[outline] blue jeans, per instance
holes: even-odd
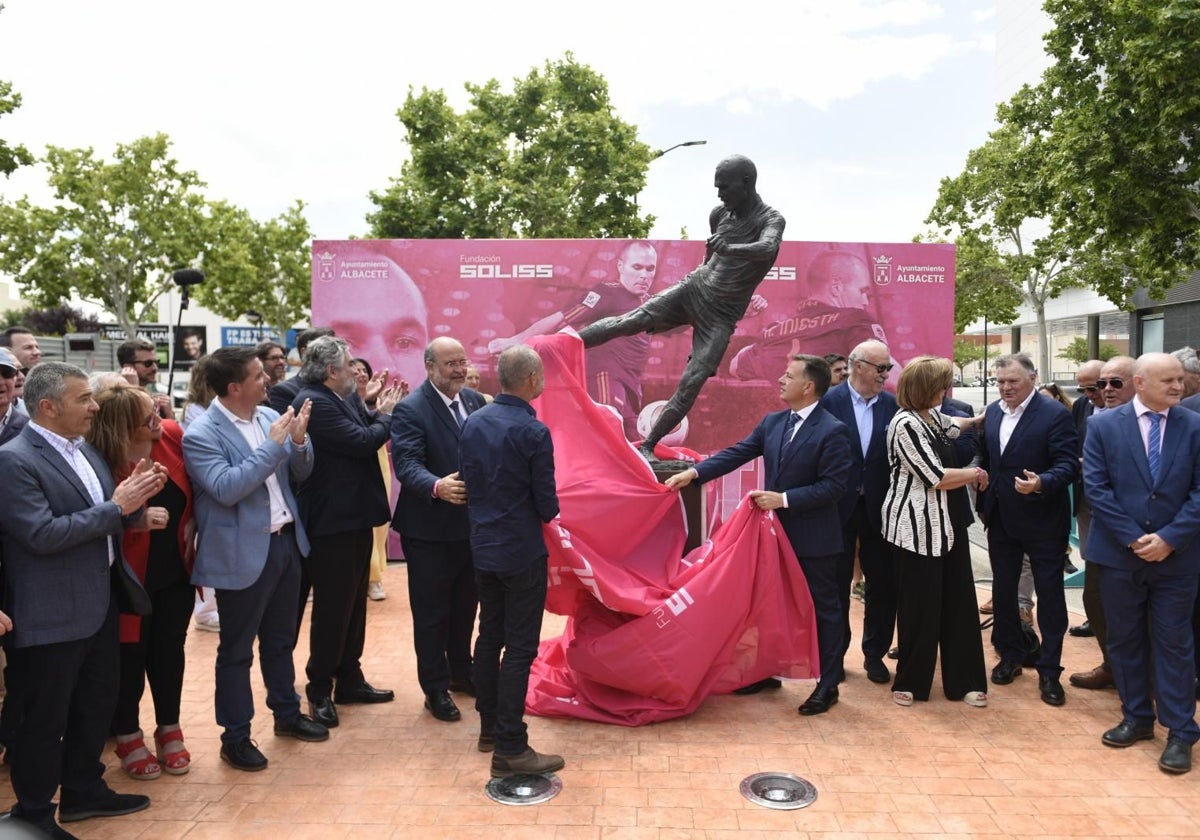
[[[475,706],[481,721],[481,732],[494,734],[496,755],[517,756],[528,748],[527,727],[523,718],[531,664],[537,656],[547,589],[546,557],[540,557],[524,570],[513,572],[493,572],[476,570],[476,581],[480,607],[479,630],[474,653],[473,678],[477,694]]]

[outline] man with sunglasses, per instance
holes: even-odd
[[[1090,634],[1095,637],[1102,656],[1102,662],[1093,669],[1071,674],[1068,680],[1073,686],[1091,690],[1114,687],[1114,679],[1107,653],[1107,623],[1100,593],[1098,571],[1088,557],[1087,543],[1091,528],[1092,509],[1081,479],[1076,482],[1076,512],[1081,552],[1085,562],[1085,579],[1083,595],[1083,604]],[[1116,356],[1100,364],[1100,371],[1094,382],[1096,392],[1104,403],[1103,408],[1096,408],[1093,414],[1114,409],[1130,401],[1135,394],[1133,375],[1135,360],[1128,356]],[[1081,461],[1089,422],[1081,427],[1077,423]],[[1080,385],[1090,399],[1077,401],[1091,405],[1093,394]],[[1078,635],[1076,628],[1072,628],[1072,635]]]
[[[989,554],[993,573],[994,643],[1002,658],[990,676],[995,685],[1009,685],[1021,673],[1026,651],[1021,633],[1017,591],[1024,556],[1028,555],[1038,598],[1038,622],[1043,640],[1037,663],[1041,699],[1049,705],[1062,706],[1066,700],[1060,680],[1062,644],[1068,623],[1063,584],[1063,572],[1071,518],[1069,490],[1079,472],[1078,439],[1071,417],[1057,401],[1036,392],[1037,371],[1031,359],[1025,354],[1009,354],[996,359],[995,370],[1000,399],[986,408],[979,465],[990,473],[987,490],[981,495],[978,507],[987,528]]]
[[[15,394],[15,383],[20,372],[20,363],[8,349],[0,348],[0,446],[17,436],[28,421],[28,417],[17,410],[14,404]]]
[[[865,582],[865,614],[861,644],[868,678],[875,683],[888,683],[892,676],[883,660],[891,645],[896,619],[897,592],[891,552],[882,537],[882,509],[890,478],[886,441],[888,426],[897,410],[896,399],[883,387],[894,366],[888,347],[879,340],[867,340],[857,345],[848,356],[848,378],[823,396],[820,404],[845,426],[850,435],[852,466],[846,489],[839,504],[839,514],[843,532],[843,549],[837,572],[838,596],[841,601],[844,636],[841,649],[843,658],[850,645],[849,601],[856,546]]]
[[[1081,463],[1087,425],[1092,415],[1104,411],[1104,392],[1096,383],[1100,376],[1104,363],[1100,360],[1089,360],[1080,365],[1075,375],[1077,386],[1076,391],[1077,397],[1072,405],[1072,417],[1079,440],[1079,450]],[[1073,502],[1081,556],[1086,560],[1085,547],[1091,520],[1091,508],[1086,499],[1081,473],[1073,485]],[[1094,635],[1090,621],[1086,620],[1080,625],[1069,629],[1070,635],[1078,637],[1089,637]]]
[[[144,339],[131,339],[121,344],[117,349],[117,358],[122,374],[135,373],[140,387],[144,388],[151,396],[160,418],[174,418],[169,395],[158,391],[157,377],[159,369],[158,355],[154,344]]]

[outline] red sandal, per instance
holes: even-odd
[[[147,750],[142,736],[131,741],[117,744],[115,752],[121,763],[122,767],[129,776],[137,780],[153,780],[159,778],[162,773],[162,768],[153,755],[148,754],[142,758],[130,760],[126,757],[140,749]]]
[[[163,733],[159,727],[155,732],[154,737],[157,753],[157,760],[168,774],[175,775],[182,775],[188,773],[190,766],[190,754],[185,748],[174,752],[168,753],[164,751],[164,745],[174,742],[184,743],[181,729]]]

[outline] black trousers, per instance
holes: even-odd
[[[1100,573],[1097,567],[1088,561],[1084,553],[1085,571],[1083,594],[1083,604],[1087,620],[1093,632],[1102,656],[1102,663],[1107,664],[1107,624],[1099,582]],[[1092,511],[1089,503],[1084,498],[1077,506],[1076,518],[1079,534],[1081,548],[1086,552],[1086,543],[1091,524]]]
[[[865,607],[861,648],[865,658],[882,659],[891,647],[896,622],[897,596],[894,562],[891,548],[883,539],[879,528],[873,527],[868,517],[865,498],[860,497],[843,529],[844,548],[839,569],[839,598],[842,604],[844,635],[842,648],[843,654],[849,649],[852,635],[849,619],[850,591],[856,545],[864,579]]]
[[[475,574],[468,540],[437,542],[401,536],[408,572],[408,591],[412,617],[418,681],[425,694],[446,690],[450,680],[469,680],[472,672],[471,643],[478,603]]]
[[[44,827],[54,824],[54,795],[61,783],[63,801],[83,804],[104,796],[109,789],[102,777],[104,766],[100,759],[107,737],[118,693],[119,667],[118,613],[113,601],[101,628],[92,636],[76,641],[9,649],[8,673],[17,685],[19,724],[10,747],[11,784],[18,803],[11,809],[14,816]]]
[[[310,702],[331,696],[334,679],[348,687],[360,685],[365,681],[360,662],[365,642],[366,607],[371,555],[374,541],[372,529],[368,528],[310,538],[311,552],[301,563],[312,586],[313,597],[310,627],[310,654],[306,670],[308,681],[306,693]]]
[[[948,554],[937,557],[921,555],[893,546],[898,582],[898,615],[899,656],[893,690],[912,692],[915,700],[928,701],[940,649],[943,692],[949,700],[960,700],[970,691],[987,691],[987,677],[966,528],[956,531],[954,546]]]
[[[513,572],[477,572],[477,585],[480,596],[480,630],[475,649],[474,680],[477,691],[476,708],[480,716],[481,733],[494,733],[496,754],[504,756],[520,755],[528,748],[527,726],[523,720],[530,670],[538,652],[547,588],[547,570],[544,556],[524,570]]]
[[[154,705],[156,725],[163,726],[178,724],[185,665],[184,647],[194,604],[195,590],[185,578],[165,588],[150,593],[153,611],[151,615],[140,618],[140,633],[138,641],[120,644],[120,686],[111,731],[119,735],[131,734],[141,729],[138,711],[148,679]]]

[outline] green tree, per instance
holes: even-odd
[[[1069,286],[1078,285],[1078,275],[1071,263],[1072,252],[1064,235],[1051,229],[1045,230],[1044,219],[1049,215],[1052,199],[1041,137],[1008,123],[991,132],[986,143],[970,152],[963,172],[952,178],[942,178],[937,198],[926,223],[935,225],[943,236],[956,235],[967,254],[968,286],[973,272],[986,279],[987,297],[1012,300],[1016,292],[1033,310],[1037,321],[1039,370],[1049,370],[1049,342],[1045,314],[1045,303]]]
[[[1088,343],[1085,337],[1077,336],[1058,352],[1058,357],[1075,364],[1080,365],[1091,359],[1088,349]],[[1098,358],[1102,361],[1106,361],[1120,354],[1119,349],[1111,343],[1101,342],[1099,346],[1099,354]]]
[[[960,378],[965,382],[966,378],[965,367],[983,360],[984,356],[984,346],[981,342],[968,339],[960,336],[954,339],[952,363],[959,369]]]
[[[307,319],[311,304],[311,233],[303,212],[304,204],[297,200],[287,211],[263,223],[257,222],[245,210],[223,202],[214,202],[211,207],[210,247],[205,251],[200,263],[206,274],[206,281],[195,290],[197,300],[218,315],[236,320],[251,309],[262,315],[264,324],[275,328],[282,335],[299,320]]]
[[[482,85],[467,84],[471,105],[462,115],[453,112],[443,91],[423,88],[418,95],[411,90],[397,115],[405,127],[410,156],[386,190],[369,194],[378,209],[367,216],[372,236],[387,238],[645,237],[654,217],[640,217],[635,198],[643,187],[652,149],[637,139],[636,128],[614,114],[604,78],[570,55],[516,80],[510,94],[494,79]]]
[[[86,314],[79,308],[65,304],[45,309],[26,307],[5,312],[2,321],[5,329],[12,326],[23,325],[37,335],[60,336],[74,332],[97,332],[100,328],[99,320],[95,316]]]
[[[11,174],[19,166],[32,164],[33,156],[20,144],[11,145],[0,137],[0,172],[7,176]],[[21,106],[21,95],[14,92],[11,83],[0,79],[0,117],[11,113]],[[5,8],[0,3],[0,13]]]
[[[159,297],[171,286],[170,271],[192,264],[205,248],[206,202],[197,190],[204,185],[194,172],[180,169],[176,160],[169,156],[170,142],[164,133],[118,145],[111,163],[96,158],[92,149],[48,148],[45,160],[55,197],[54,207],[37,207],[25,197],[11,204],[0,204],[0,270],[15,276],[24,296],[38,306],[51,307],[73,298],[93,303],[111,312],[128,336],[136,333],[136,324],[147,321]]]
[[[1073,262],[1090,283],[1120,308],[1127,308],[1135,288],[1146,287],[1155,298],[1200,264],[1200,74],[1196,72],[1200,39],[1200,7],[1192,0],[1131,0],[1097,3],[1087,0],[1048,0],[1044,8],[1054,22],[1044,41],[1052,62],[1039,85],[1025,88],[999,110],[1000,119],[1040,138],[1047,186],[1053,195],[1049,223],[1073,252]]]

